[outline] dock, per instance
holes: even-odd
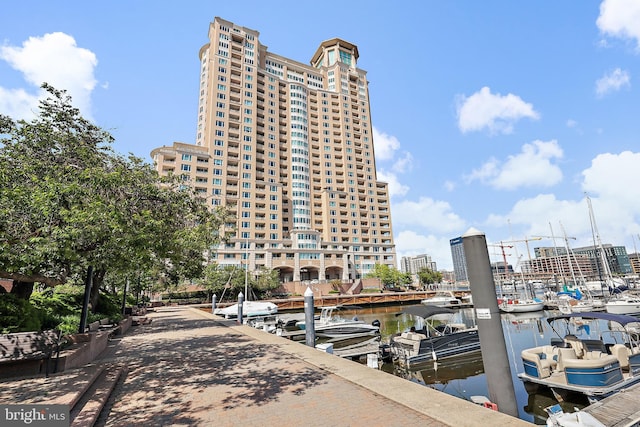
[[[640,425],[640,383],[627,389],[614,394],[586,407],[581,411],[589,414],[608,427],[623,427],[636,426]]]
[[[418,304],[423,300],[433,297],[438,291],[436,290],[426,290],[422,291],[384,292],[377,293],[345,294],[334,294],[314,296],[314,306],[317,308],[324,306],[359,306],[388,305]],[[262,301],[274,303],[278,306],[278,312],[297,311],[304,309],[304,297],[300,296],[293,296],[286,298],[277,298],[261,300]],[[453,290],[454,295],[460,299],[472,293],[468,290]],[[217,307],[222,308],[237,303],[234,301],[227,301],[223,302],[217,302]],[[201,303],[199,304],[190,304],[191,307],[209,308],[211,303]],[[462,303],[458,308],[472,307],[472,304]]]

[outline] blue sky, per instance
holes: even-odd
[[[625,246],[631,254],[640,243],[640,0],[593,0],[377,1],[273,2],[153,1],[23,1],[6,3],[0,16],[0,113],[17,118],[32,118],[43,80],[60,89],[67,89],[84,115],[114,134],[116,150],[149,159],[151,149],[177,141],[194,143],[199,71],[198,51],[207,41],[208,24],[217,16],[260,32],[260,41],[275,53],[307,64],[321,42],[338,36],[359,46],[359,67],[368,73],[378,178],[390,183],[394,236],[398,257],[429,253],[440,269],[452,268],[449,240],[473,227],[486,233],[492,261],[502,260],[500,244],[515,267],[537,246],[553,246],[553,239],[532,240],[534,236],[556,236],[556,244],[564,246],[563,233],[572,247],[594,244],[585,194],[590,196],[601,242]]]

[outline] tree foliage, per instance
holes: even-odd
[[[245,272],[245,269],[235,265],[220,265],[215,263],[211,263],[206,267],[200,283],[210,292],[217,295],[220,301],[224,298],[236,299],[238,293],[245,292],[245,285],[248,290],[249,295],[245,295],[246,298],[257,299],[264,296],[268,296],[270,292],[280,286],[279,275],[278,270],[271,270],[264,267],[252,272],[251,271]]]
[[[421,284],[429,284],[440,283],[443,277],[442,273],[434,271],[430,269],[425,267],[418,271],[417,275]]]
[[[412,281],[411,275],[408,273],[404,273],[396,269],[385,264],[375,264],[373,270],[369,272],[365,277],[379,278],[385,287],[391,287],[410,284]]]
[[[34,283],[56,286],[71,280],[81,284],[88,266],[94,267],[92,301],[97,302],[97,291],[110,277],[119,280],[123,277],[160,277],[165,284],[176,283],[185,278],[200,277],[204,264],[203,253],[217,242],[217,232],[225,215],[220,212],[209,212],[203,200],[195,195],[189,186],[175,178],[160,178],[151,165],[131,155],[125,157],[114,152],[111,146],[113,139],[111,135],[83,118],[65,93],[43,84],[50,96],[40,103],[39,115],[32,122],[16,121],[0,115],[0,250],[0,277],[14,279],[14,289],[26,289],[22,296],[29,296]]]

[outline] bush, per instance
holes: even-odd
[[[34,307],[26,300],[20,298],[12,294],[6,293],[0,294],[0,313],[3,313],[0,317],[0,333],[8,333],[32,331],[37,331],[41,330],[42,320],[45,316],[43,312]]]

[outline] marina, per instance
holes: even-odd
[[[515,389],[519,419],[536,424],[545,424],[548,417],[546,409],[557,404],[567,412],[587,408],[591,402],[583,396],[574,394],[565,395],[561,403],[551,390],[542,389],[534,391],[528,391],[519,375],[525,372],[521,354],[527,349],[548,343],[556,336],[546,319],[559,315],[555,309],[534,312],[516,313],[501,313],[501,321],[508,350],[508,356],[514,389]],[[380,369],[385,372],[468,401],[479,396],[490,396],[483,364],[481,351],[477,350],[460,356],[420,362],[408,365],[386,362],[380,364]],[[393,336],[409,330],[415,323],[415,317],[403,312],[412,307],[423,308],[424,304],[382,305],[346,310],[344,316],[354,315],[367,323],[378,321],[380,325],[380,343],[388,343]],[[333,349],[334,354],[366,363],[366,355],[371,354],[377,343],[369,341],[367,348],[352,347],[346,352],[341,354],[338,348]],[[617,413],[616,406],[620,404],[615,399],[615,395],[597,403],[600,413]],[[469,308],[455,309],[459,320],[472,328],[475,322],[473,309]],[[640,387],[625,389],[625,400],[633,399],[640,402]],[[627,404],[626,412],[632,411],[626,418],[634,416],[633,404],[630,409]],[[295,331],[299,340],[304,340],[304,336]],[[593,412],[595,407],[588,410]]]

